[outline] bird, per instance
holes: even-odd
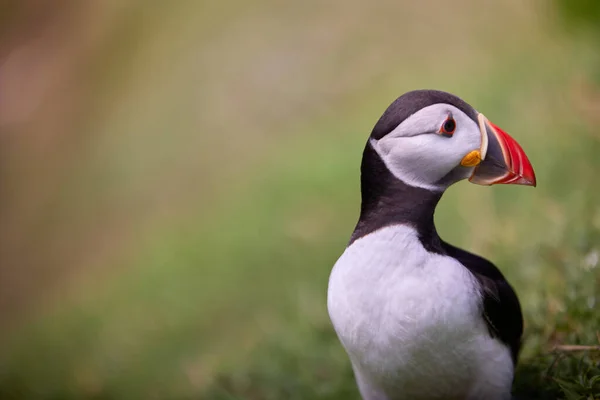
[[[523,334],[523,317],[519,300],[513,288],[494,264],[482,257],[454,246],[439,237],[434,222],[434,211],[445,190],[463,179],[479,185],[510,184],[536,186],[536,177],[530,161],[517,141],[458,96],[443,91],[422,89],[407,92],[391,103],[374,126],[364,149],[360,169],[361,202],[359,219],[345,249],[332,268],[327,288],[327,309],[334,329],[349,358],[360,395],[365,400],[507,400],[512,398],[511,390]]]

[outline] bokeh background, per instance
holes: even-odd
[[[592,399],[600,391],[598,366],[600,266],[600,8],[597,1],[466,0],[448,1],[258,1],[8,0],[0,4],[0,399],[358,399],[349,364],[330,326],[325,305],[327,281],[331,266],[342,252],[357,219],[360,201],[358,176],[361,153],[370,129],[390,102],[409,89],[433,88],[454,92],[513,135],[525,148],[537,173],[539,187],[480,187],[462,182],[448,190],[435,217],[442,237],[493,259],[519,292],[526,318],[526,341],[515,389],[536,398]],[[585,352],[557,351],[557,345],[590,346]]]

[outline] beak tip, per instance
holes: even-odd
[[[534,187],[537,187],[537,183],[535,173],[531,164],[527,157],[526,157],[524,152],[523,151],[522,156],[523,160],[524,158],[522,179],[526,181],[527,181],[527,185]]]
[[[518,178],[511,183],[514,183],[529,186],[536,187],[537,185],[536,177],[530,164],[528,166],[529,168],[522,174],[515,174]]]
[[[538,187],[537,186],[536,178],[534,176],[532,182],[530,182],[530,186],[534,187]]]
[[[536,181],[535,180],[535,179],[531,180],[524,180],[523,185],[534,187],[538,186],[537,185]]]

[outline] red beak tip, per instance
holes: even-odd
[[[536,181],[534,180],[523,179],[522,185],[536,187]]]
[[[537,184],[536,177],[530,162],[529,161],[523,153],[523,156],[526,161],[523,175],[521,175],[522,179],[526,182],[525,184],[529,186],[536,187]]]
[[[530,186],[535,187],[537,186],[537,183],[535,178],[535,176],[531,182],[530,181]]]

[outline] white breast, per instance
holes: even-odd
[[[331,273],[328,292],[328,310],[335,329],[351,359],[364,399],[483,399],[509,399],[513,368],[508,348],[490,336],[481,315],[481,301],[474,276],[455,259],[426,251],[419,241],[414,229],[406,226],[391,226],[377,231],[355,241],[338,260]]]

